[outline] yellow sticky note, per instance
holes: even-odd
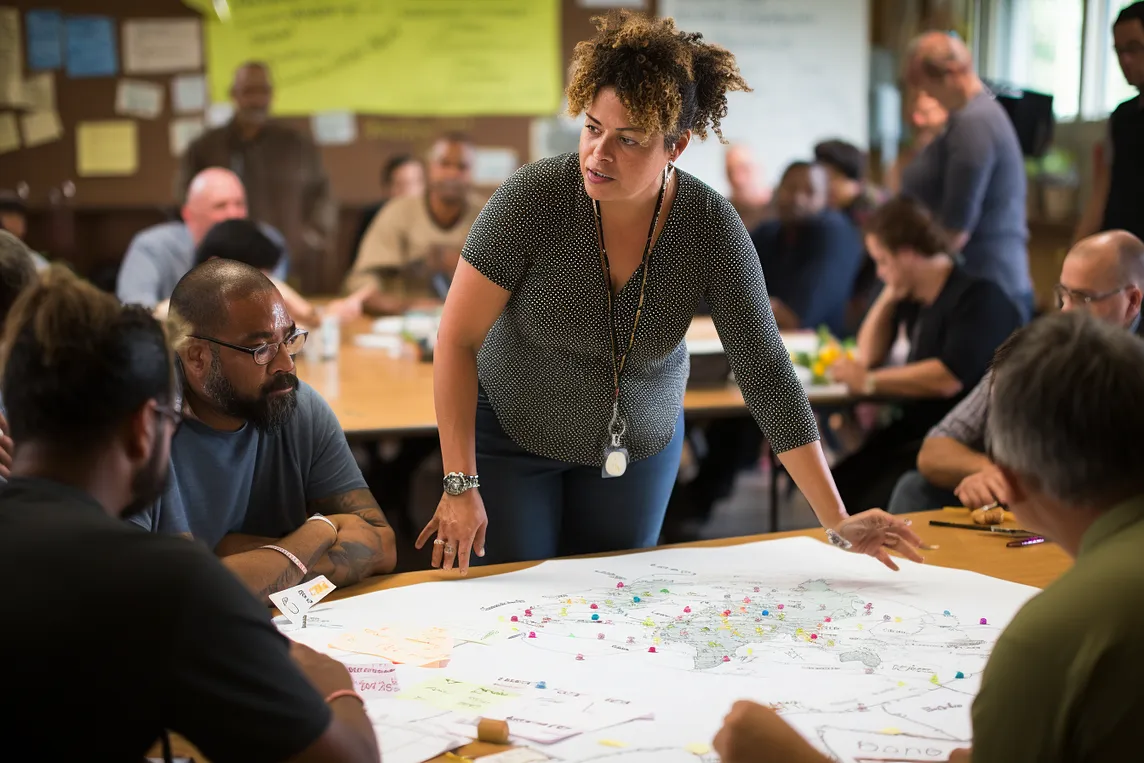
[[[684,746],[684,750],[689,753],[696,755],[707,755],[711,750],[710,745],[703,743],[692,743]]]
[[[440,709],[479,714],[507,700],[515,698],[518,694],[499,688],[461,681],[441,676],[434,678],[406,689],[397,694],[398,699],[424,702]]]
[[[76,129],[76,152],[77,172],[81,177],[104,176],[126,176],[135,174],[139,167],[137,122],[129,120],[104,120],[78,123]]]
[[[598,743],[603,746],[615,748],[623,748],[627,746],[627,743],[619,740],[611,739],[601,739]]]
[[[14,113],[6,112],[8,113],[0,113],[0,154],[18,150],[21,146],[20,135],[17,128],[16,117]]]

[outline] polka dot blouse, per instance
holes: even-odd
[[[501,186],[478,215],[461,255],[486,277],[512,294],[478,353],[478,377],[505,432],[523,449],[540,456],[583,465],[602,466],[612,408],[613,381],[605,279],[600,265],[592,202],[584,190],[576,154],[567,154],[526,165]],[[689,358],[683,340],[701,296],[705,299],[749,409],[778,453],[818,440],[818,430],[804,391],[796,376],[771,311],[759,259],[742,222],[728,201],[690,174],[679,170],[676,197],[651,253],[643,314],[621,380],[620,409],[629,426],[623,441],[634,461],[660,453],[673,437],[689,373]],[[626,346],[639,297],[640,268],[615,299],[617,334]]]

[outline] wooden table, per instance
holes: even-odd
[[[359,439],[372,436],[396,436],[436,432],[436,420],[433,399],[433,371],[431,363],[421,362],[412,346],[406,346],[401,355],[393,357],[388,350],[362,347],[354,343],[354,336],[371,332],[372,320],[362,319],[343,327],[339,358],[333,361],[319,361],[305,355],[298,357],[298,375],[327,400],[348,437]],[[715,387],[690,389],[685,392],[684,409],[686,415],[707,418],[748,415],[740,389],[733,382]],[[812,404],[818,406],[844,405],[855,401],[854,397],[833,387],[808,387],[807,392]],[[688,334],[689,339],[708,340],[716,335],[711,319],[699,317]]]
[[[969,523],[968,511],[963,509],[946,509],[903,515],[913,521],[913,525],[925,543],[938,548],[924,551],[927,564],[969,570],[1018,583],[1039,587],[1045,587],[1071,566],[1071,560],[1057,545],[1049,543],[1021,548],[1006,548],[1009,537],[973,531],[929,526],[928,522],[933,519]],[[457,573],[429,570],[379,577],[334,593],[330,598],[337,599],[426,582],[443,581],[457,578]],[[826,542],[821,528],[811,529],[680,544],[672,547],[721,547],[765,540],[804,536]],[[501,574],[536,566],[540,562],[523,562],[472,568],[470,578]],[[507,749],[501,746],[474,743],[457,750],[458,754],[470,757],[486,755]],[[206,759],[183,740],[175,738],[173,744],[176,756],[192,756],[197,763],[201,763]],[[447,758],[441,757],[434,760],[445,762]]]

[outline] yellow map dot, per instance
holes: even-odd
[[[708,754],[711,749],[709,745],[704,743],[692,743],[684,746],[684,750],[689,753],[700,756]]]
[[[627,746],[627,743],[619,740],[609,739],[599,739],[599,744],[603,746],[615,748],[622,748]]]

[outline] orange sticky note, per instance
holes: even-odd
[[[330,647],[353,652],[383,657],[391,662],[426,667],[445,667],[449,662],[453,645],[453,639],[447,630],[436,627],[418,630],[405,630],[396,628],[383,627],[340,634],[329,642]]]

